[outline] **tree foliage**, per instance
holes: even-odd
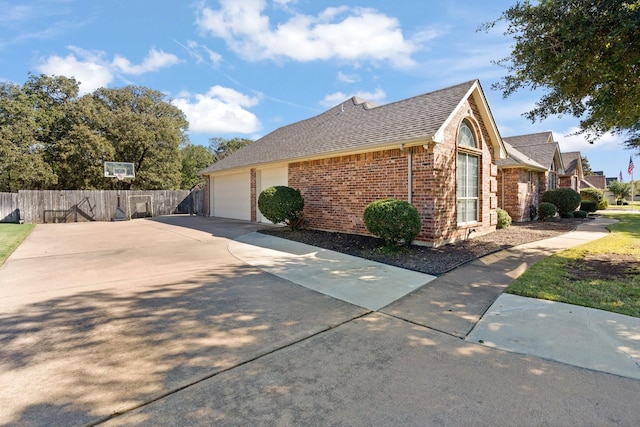
[[[626,183],[615,180],[613,181],[611,181],[608,187],[609,190],[617,200],[622,200],[631,197],[631,183]]]
[[[214,161],[218,161],[226,157],[234,152],[239,150],[252,143],[254,140],[243,138],[237,138],[227,139],[218,137],[214,137],[209,140],[210,144],[208,149],[214,154]]]
[[[182,171],[182,184],[181,188],[186,189],[190,189],[198,184],[203,183],[203,179],[198,173],[214,162],[214,155],[205,147],[200,145],[196,145],[188,143],[181,147]]]
[[[136,178],[126,183],[128,187],[139,189],[178,189],[182,183],[182,166],[179,148],[185,139],[188,123],[182,111],[168,102],[163,93],[147,88],[134,86],[112,89],[100,89],[79,98],[79,84],[75,79],[59,76],[31,75],[23,86],[0,82],[0,191],[17,191],[21,189],[114,189],[117,181],[103,177],[103,165],[105,161],[134,162],[136,169]]]
[[[32,94],[28,94],[19,86],[9,83],[0,83],[0,191],[15,192],[22,188],[39,189],[47,188],[57,182],[57,178],[51,167],[45,160],[45,146],[38,138],[42,124],[40,119],[41,113],[34,107],[37,103]]]
[[[584,176],[588,176],[593,175],[593,172],[590,164],[587,157],[585,156],[581,156],[581,161],[582,165],[583,173]]]
[[[581,119],[580,130],[591,143],[607,131],[627,136],[626,143],[629,147],[640,147],[640,78],[640,0],[549,0],[533,3],[525,0],[506,10],[497,21],[484,25],[487,30],[502,21],[508,24],[504,34],[515,38],[515,43],[510,56],[496,62],[506,68],[509,74],[494,86],[501,90],[506,98],[522,88],[543,89],[544,93],[534,109],[524,115],[533,121],[551,116],[568,114]]]
[[[114,161],[133,162],[136,169],[136,177],[131,184],[131,188],[152,189],[179,189],[182,181],[179,147],[184,138],[184,132],[188,127],[188,123],[183,112],[165,100],[165,94],[145,87],[128,86],[123,88],[110,89],[100,88],[91,95],[98,108],[100,121],[96,130],[114,149]]]

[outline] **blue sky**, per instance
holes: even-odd
[[[161,91],[185,112],[190,123],[189,137],[193,143],[207,145],[209,137],[242,137],[256,139],[284,125],[316,115],[356,94],[380,105],[479,78],[502,137],[552,130],[563,152],[578,151],[588,158],[593,170],[603,170],[607,176],[616,177],[622,170],[625,181],[629,178],[626,171],[632,151],[624,149],[621,138],[607,135],[591,146],[578,136],[571,136],[579,121],[568,116],[532,123],[520,115],[532,108],[538,96],[526,90],[506,99],[491,87],[506,71],[490,62],[508,56],[512,40],[504,36],[499,27],[488,33],[476,31],[480,24],[497,19],[516,0],[407,0],[397,1],[373,0],[204,0],[200,1],[178,0],[0,0],[0,80],[23,84],[30,73],[73,76],[81,82],[81,93],[88,93],[99,87],[121,87],[132,83]]]

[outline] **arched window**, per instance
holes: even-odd
[[[458,133],[457,144],[458,142],[457,169],[457,221],[459,224],[470,223],[478,221],[479,193],[479,155],[474,152],[470,152],[464,149],[473,148],[478,148],[474,130],[471,124],[466,120],[461,123]]]
[[[475,132],[471,129],[473,129],[466,119],[460,126],[458,134],[458,139],[457,141],[459,146],[467,147],[476,148],[478,147],[475,136]]]

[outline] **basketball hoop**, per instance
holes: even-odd
[[[120,181],[122,181],[125,177],[126,174],[123,172],[119,172],[115,173],[116,178]]]

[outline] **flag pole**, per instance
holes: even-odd
[[[630,157],[630,162],[631,182],[631,200],[632,212],[636,211],[635,210],[634,199],[634,181],[633,172],[634,170],[632,158],[633,156],[632,154]]]

